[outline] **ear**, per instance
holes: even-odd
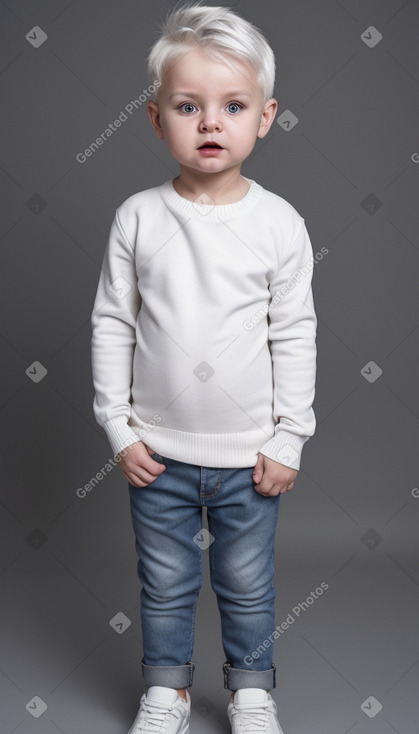
[[[274,120],[278,107],[278,103],[276,99],[270,98],[265,104],[262,112],[260,125],[257,137],[262,138],[267,134]]]
[[[148,101],[146,107],[147,105],[147,110],[150,121],[153,128],[156,134],[159,139],[164,139],[164,134],[163,130],[161,126],[159,108],[156,102]]]

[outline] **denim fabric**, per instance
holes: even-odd
[[[255,491],[253,477],[254,466],[243,468],[212,468],[184,463],[153,453],[152,458],[167,467],[155,481],[144,487],[135,487],[129,483],[130,503],[138,562],[137,570],[141,585],[141,614],[143,645],[142,672],[146,684],[180,688],[192,686],[194,667],[192,656],[194,643],[196,606],[203,576],[203,552],[209,551],[211,586],[216,595],[220,614],[222,642],[226,660],[223,666],[224,687],[232,691],[248,687],[258,687],[268,691],[275,687],[275,666],[272,662],[274,644],[261,645],[275,629],[274,551],[280,496],[266,498]],[[202,508],[206,505],[209,533],[202,527]]]

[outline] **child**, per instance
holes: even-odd
[[[104,258],[92,316],[92,362],[95,393],[94,410],[97,421],[104,428],[128,484],[140,579],[143,652],[141,671],[147,686],[130,734],[157,731],[173,734],[188,733],[194,665],[192,661],[196,604],[202,580],[202,551],[209,547],[211,583],[218,600],[224,656],[224,687],[232,693],[227,710],[233,734],[255,731],[266,734],[283,734],[270,691],[276,686],[272,644],[276,638],[274,615],[274,542],[281,494],[292,489],[300,466],[302,447],[315,430],[316,319],[311,288],[313,253],[303,217],[281,197],[240,174],[242,163],[251,154],[257,138],[265,138],[275,118],[277,103],[272,96],[275,74],[274,54],[259,30],[226,7],[207,7],[197,4],[175,8],[149,55],[149,73],[157,94],[146,104],[151,125],[179,165],[179,176],[131,196],[116,209]],[[201,529],[203,505],[207,507],[209,532]]]

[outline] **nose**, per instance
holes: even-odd
[[[203,115],[199,126],[201,131],[205,132],[206,131],[211,132],[215,130],[221,130],[222,126],[221,122],[216,113],[212,112],[209,110],[203,113]]]

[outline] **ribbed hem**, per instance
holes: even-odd
[[[167,206],[173,210],[183,213],[186,218],[207,216],[210,219],[220,219],[225,220],[233,218],[249,212],[252,207],[260,200],[263,192],[263,187],[255,181],[251,179],[245,179],[250,183],[250,187],[246,195],[238,201],[228,204],[201,204],[187,199],[178,194],[173,185],[173,180],[171,179],[165,182],[159,187],[161,195]],[[205,198],[205,191],[201,193]]]
[[[136,416],[132,415],[129,424],[123,416],[107,421],[103,426],[115,456],[134,442],[142,441],[160,455],[182,462],[196,465],[217,468],[238,468],[255,466],[259,452],[271,459],[298,471],[300,467],[302,450],[305,443],[310,437],[293,434],[285,430],[278,430],[268,441],[266,437],[274,433],[274,423],[253,431],[215,434],[207,433],[192,433],[154,426],[144,423]],[[139,425],[133,425],[134,421]]]
[[[257,461],[257,454],[261,446],[266,443],[267,437],[273,433],[275,424],[249,432],[209,434],[211,433],[192,433],[154,426],[146,435],[147,424],[143,424],[143,428],[132,425],[132,430],[149,446],[158,454],[181,462],[216,468],[238,468],[255,466]]]

